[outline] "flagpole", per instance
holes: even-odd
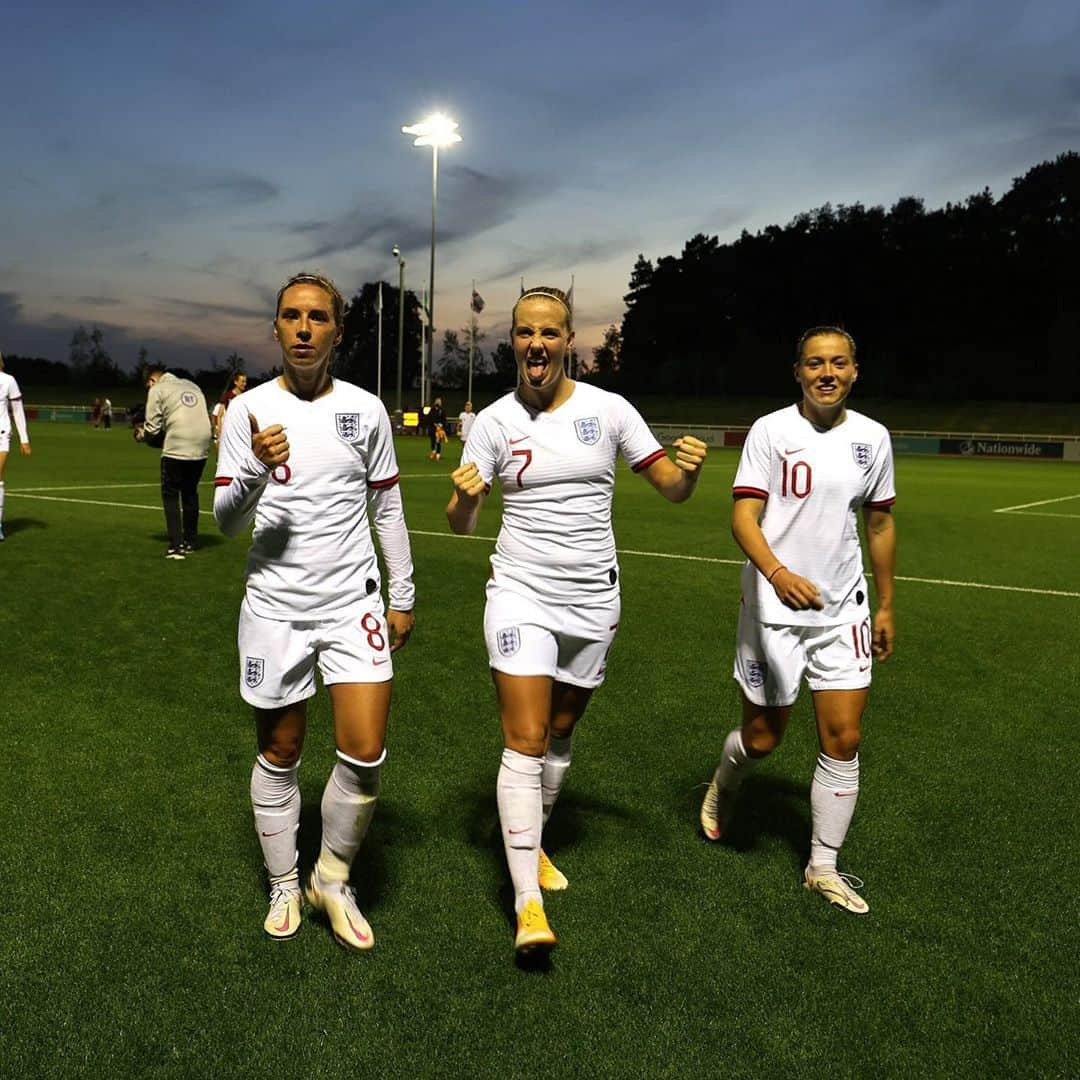
[[[382,397],[382,376],[383,372],[382,357],[382,326],[383,298],[382,281],[380,280],[378,284],[377,313],[378,317],[377,326],[377,396],[381,401]]]

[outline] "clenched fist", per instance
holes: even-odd
[[[257,419],[249,413],[252,451],[258,460],[272,469],[287,462],[289,458],[289,444],[283,427],[279,424],[272,425],[264,430],[260,430]]]

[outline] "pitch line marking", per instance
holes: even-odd
[[[1061,497],[1031,502],[1003,508],[998,508],[993,511],[995,513],[1005,513],[1023,510],[1033,507],[1042,506],[1080,498],[1080,493]]]
[[[1049,517],[1061,519],[1080,519],[1080,514],[1057,513],[1041,511],[1024,510],[1022,511],[1011,511],[1012,516],[1034,516]]]
[[[1080,592],[1044,589],[953,580],[897,576],[896,580],[905,582],[1041,595],[1080,599]],[[25,493],[20,491],[8,493],[38,500],[156,511],[161,511],[161,506],[122,503]],[[742,565],[742,560],[735,560],[673,553],[642,551],[631,549],[617,549],[618,554],[725,565]],[[495,537],[470,535],[465,536],[449,533],[420,530],[409,530],[410,535],[430,537],[495,542]],[[212,511],[200,510],[201,515],[212,516]]]

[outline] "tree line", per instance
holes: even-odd
[[[905,197],[891,207],[828,204],[725,244],[700,233],[689,240],[678,257],[638,258],[631,274],[622,325],[611,325],[592,359],[593,378],[625,392],[782,395],[790,392],[794,344],[802,330],[817,324],[841,325],[857,339],[863,394],[918,399],[967,399],[1078,400],[1080,394],[1080,154],[1070,151],[1030,169],[997,201],[988,190],[929,211],[921,198]]]

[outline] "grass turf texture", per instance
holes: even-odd
[[[291,943],[272,943],[261,931],[266,896],[247,792],[254,743],[250,715],[238,696],[235,632],[246,543],[224,540],[205,517],[202,548],[184,563],[166,562],[156,457],[125,433],[37,424],[32,459],[9,458],[0,629],[4,643],[4,844],[9,922],[1,943],[0,1059],[9,1075],[129,1076],[410,1075],[755,1076],[1076,1075],[1076,675],[1080,598],[900,582],[897,656],[878,669],[865,726],[862,798],[841,864],[866,878],[871,916],[856,920],[800,888],[809,830],[808,787],[816,746],[805,692],[783,747],[748,779],[727,844],[709,846],[696,829],[699,800],[738,707],[731,671],[738,566],[623,554],[623,621],[605,684],[578,731],[573,769],[545,842],[572,886],[546,903],[561,944],[548,970],[523,972],[512,963],[510,899],[493,802],[500,743],[480,626],[490,542],[450,537],[443,516],[457,444],[440,466],[426,461],[426,439],[398,443],[419,595],[416,636],[399,656],[382,800],[356,870],[359,901],[378,935],[373,955],[346,955],[314,920]],[[1080,499],[1034,508],[1072,516],[993,514],[995,508],[1080,493],[1080,469],[1050,462],[899,459],[900,575],[1079,592]],[[738,560],[727,528],[734,453],[713,451],[694,500],[676,508],[621,466],[614,514],[620,549]],[[333,760],[326,693],[313,702],[303,768],[302,863],[309,867],[317,849],[319,795]],[[493,537],[500,517],[493,496],[477,531]]]

